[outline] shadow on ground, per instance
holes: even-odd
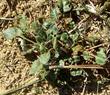
[[[57,87],[59,92],[59,95],[81,95],[82,91],[83,93],[83,89],[86,94],[87,93],[93,93],[97,94],[98,93],[102,93],[103,89],[108,89],[107,86],[110,85],[110,81],[108,80],[101,80],[100,78],[101,74],[99,77],[95,77],[92,72],[91,70],[87,70],[90,76],[87,77],[86,87],[84,81],[85,81],[85,77],[81,76],[77,76],[75,77],[71,76],[69,70],[65,69],[63,69],[61,70],[60,71],[57,77],[54,76],[56,76],[53,71],[51,72],[50,73],[47,77],[47,79],[49,82],[53,87]],[[109,79],[109,77],[105,78],[103,79]],[[84,89],[84,85],[85,87],[85,91]],[[59,80],[60,82],[57,81]],[[100,82],[99,84],[97,83]]]
[[[102,93],[104,89],[105,90],[106,89],[107,91],[109,84],[110,86],[110,79],[109,81],[110,77],[108,73],[110,71],[108,70],[97,70],[85,69],[85,73],[86,72],[88,76],[73,76],[70,74],[70,70],[68,69],[62,69],[58,70],[58,71],[56,74],[54,70],[51,70],[49,74],[47,75],[46,80],[47,80],[49,84],[53,86],[53,88],[56,88],[57,87],[59,95],[81,95],[82,91],[83,93],[83,89],[86,94],[87,93],[93,93],[97,94],[98,93]],[[33,58],[32,56],[30,60],[30,55],[26,55],[25,57],[29,60],[33,61],[33,60],[37,58],[33,55]],[[85,83],[85,79],[87,78],[87,80]],[[85,86],[85,90],[84,90],[84,86]],[[86,84],[86,86],[84,85]]]

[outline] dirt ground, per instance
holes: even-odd
[[[8,21],[4,19],[5,20],[0,19],[0,94],[1,95],[1,92],[4,92],[5,90],[18,87],[29,81],[36,76],[31,76],[30,77],[29,72],[31,65],[31,61],[27,60],[20,50],[17,43],[16,44],[16,40],[10,41],[5,40],[3,35],[2,31],[8,27],[14,26],[12,25],[16,23],[13,21]],[[15,14],[17,11],[17,14],[27,14],[27,15],[31,22],[31,20],[41,16],[45,18],[49,16],[48,15],[50,10],[50,8],[48,4],[52,4],[51,1],[51,0],[47,2],[51,2],[49,3],[44,2],[47,0],[27,0],[29,1],[21,0],[17,0],[19,1],[16,5],[16,11],[10,10],[10,8],[5,0],[1,0],[0,3],[0,18],[11,17],[16,17],[16,14]],[[56,88],[54,88],[50,85],[49,85],[47,81],[46,81],[39,84],[35,84],[33,85],[16,92],[16,93],[10,95],[59,95],[58,89]],[[88,95],[109,95],[110,93],[110,88],[108,84],[107,87],[104,88],[100,94],[98,93],[99,94],[92,92]],[[63,94],[67,91],[61,93],[64,93],[60,95],[70,95],[68,94]],[[12,4],[14,4],[14,1],[16,0],[12,0]]]
[[[13,26],[14,22],[15,21],[7,21],[0,19],[0,53],[0,95],[1,95],[1,92],[3,92],[8,89],[13,88],[19,87],[19,85],[22,85],[27,82],[31,80],[34,76],[30,76],[29,74],[29,70],[31,65],[31,62],[26,59],[21,52],[16,41],[7,41],[5,40],[3,35],[2,32],[5,28]],[[44,15],[43,10],[41,11],[39,11],[39,7],[40,9],[43,2],[44,3],[45,0],[30,0],[26,2],[26,1],[19,0],[17,3],[16,8],[17,15],[18,14],[28,14],[30,20],[35,18],[35,16],[39,16],[39,14]],[[44,82],[42,87],[42,84],[36,85],[38,84],[32,85],[34,86],[30,86],[27,88],[23,89],[19,91],[12,95],[36,95],[35,93],[41,93],[37,95],[52,95],[52,93],[56,94],[55,93],[54,89],[53,91],[51,86],[50,88],[46,82]],[[6,1],[2,0],[0,2],[0,18],[10,17],[14,17],[16,16],[15,11],[11,11],[9,6],[8,5]],[[44,12],[46,13],[45,16],[49,15],[48,14],[48,12]],[[14,1],[16,0],[12,0],[13,5],[14,3]],[[38,87],[37,88],[37,89],[34,88]],[[48,93],[52,92],[51,93],[51,94]],[[43,90],[44,89],[46,90]]]

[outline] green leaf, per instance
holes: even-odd
[[[15,28],[16,30],[16,36],[22,36],[23,34],[22,30],[19,28]]]
[[[58,58],[60,56],[58,51],[55,51],[55,58]]]
[[[56,35],[58,33],[58,29],[56,25],[55,24],[55,20],[52,19],[51,21],[50,19],[46,21],[43,23],[43,28],[46,29],[47,29],[46,35],[47,33],[48,37],[50,34]]]
[[[41,64],[39,60],[35,60],[32,64],[30,71],[30,74],[34,74],[39,75],[40,74],[42,69],[44,68],[43,65],[44,64]]]
[[[71,6],[70,0],[62,0],[63,2],[63,11],[65,12],[69,12],[72,8],[72,4]]]
[[[34,20],[31,24],[31,28],[35,31],[37,30],[38,26],[36,22]]]
[[[54,25],[50,27],[48,31],[48,34],[52,34],[53,36],[57,34],[58,32],[58,30],[57,26]]]
[[[101,48],[99,52],[98,50],[96,57],[95,56],[96,64],[103,65],[106,63],[106,55],[103,48]]]
[[[4,31],[3,32],[4,35],[7,40],[8,40],[12,39],[16,37],[16,32],[15,28],[9,28]]]
[[[67,33],[63,33],[61,36],[60,40],[64,42],[67,42],[68,38],[68,34]]]
[[[54,25],[51,29],[52,32],[55,36],[58,32],[58,28]]]
[[[57,0],[58,7],[59,7],[62,12],[63,10],[63,0]]]
[[[55,21],[48,19],[50,20],[48,20],[43,23],[43,27],[47,29],[51,28],[52,26],[53,28],[54,22]]]
[[[100,65],[104,65],[106,61],[104,58],[99,58],[101,57],[96,56],[96,63]]]
[[[69,73],[73,76],[80,76],[84,73],[83,72],[82,70],[75,70],[73,71],[72,71]]]
[[[78,56],[73,56],[74,62],[76,63],[80,61],[80,57]]]
[[[70,0],[57,0],[58,5],[61,11],[65,13],[65,12],[69,12],[72,8],[72,6]]]
[[[44,53],[46,51],[46,47],[45,47],[44,43],[40,43],[39,48],[41,53]]]
[[[64,66],[64,63],[66,63],[62,60],[60,60],[59,63],[60,66]]]
[[[86,51],[83,52],[83,57],[85,60],[89,60],[90,58],[90,56],[88,52]]]
[[[77,33],[73,34],[71,34],[70,37],[72,40],[74,44],[78,41],[79,37],[79,34]]]
[[[18,28],[9,28],[4,31],[3,32],[4,35],[7,40],[10,40],[16,37],[17,36],[18,36],[22,35],[22,31]]]
[[[52,9],[52,10],[50,15],[52,19],[56,21],[58,18],[57,8],[56,8]]]
[[[47,38],[47,35],[45,31],[42,27],[39,27],[38,31],[36,31],[36,41],[40,43],[45,42]]]
[[[73,21],[72,20],[69,24],[69,26],[71,29],[75,27],[75,22]]]
[[[39,59],[40,63],[45,64],[43,65],[47,65],[47,64],[50,59],[50,52],[46,52],[48,53],[41,54],[38,59]]]

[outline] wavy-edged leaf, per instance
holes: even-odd
[[[90,58],[90,56],[88,52],[86,51],[83,52],[83,57],[85,60],[89,60]]]
[[[100,48],[100,51],[98,51],[96,57],[95,56],[96,64],[103,65],[106,63],[106,55],[103,48]]]
[[[69,73],[73,76],[80,76],[84,73],[83,72],[82,70],[75,70],[73,71],[72,71]]]

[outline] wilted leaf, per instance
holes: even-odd
[[[48,53],[41,54],[38,59],[39,59],[40,63],[45,64],[43,65],[47,65],[47,64],[50,59],[50,52],[46,52]]]
[[[16,37],[17,36],[18,36],[22,35],[22,31],[18,28],[9,28],[4,31],[3,32],[4,35],[7,40],[10,40]]]
[[[72,18],[68,17],[63,20],[65,20],[65,24],[68,25],[70,25],[71,21],[72,23]],[[72,28],[73,28],[73,27],[72,26]]]
[[[95,31],[88,33],[87,40],[94,43],[98,41],[100,38],[100,34],[97,32],[93,32]]]
[[[83,46],[78,44],[79,45],[77,45],[73,47],[72,48],[73,52],[75,55],[79,53],[77,52],[83,52],[84,48]]]
[[[104,65],[106,62],[106,55],[103,48],[101,48],[99,52],[98,50],[96,57],[95,56],[96,62],[96,63],[100,65]]]
[[[36,74],[36,75],[40,74],[40,73],[43,68],[43,64],[41,64],[39,60],[35,60],[32,64],[30,71],[30,74]]]

